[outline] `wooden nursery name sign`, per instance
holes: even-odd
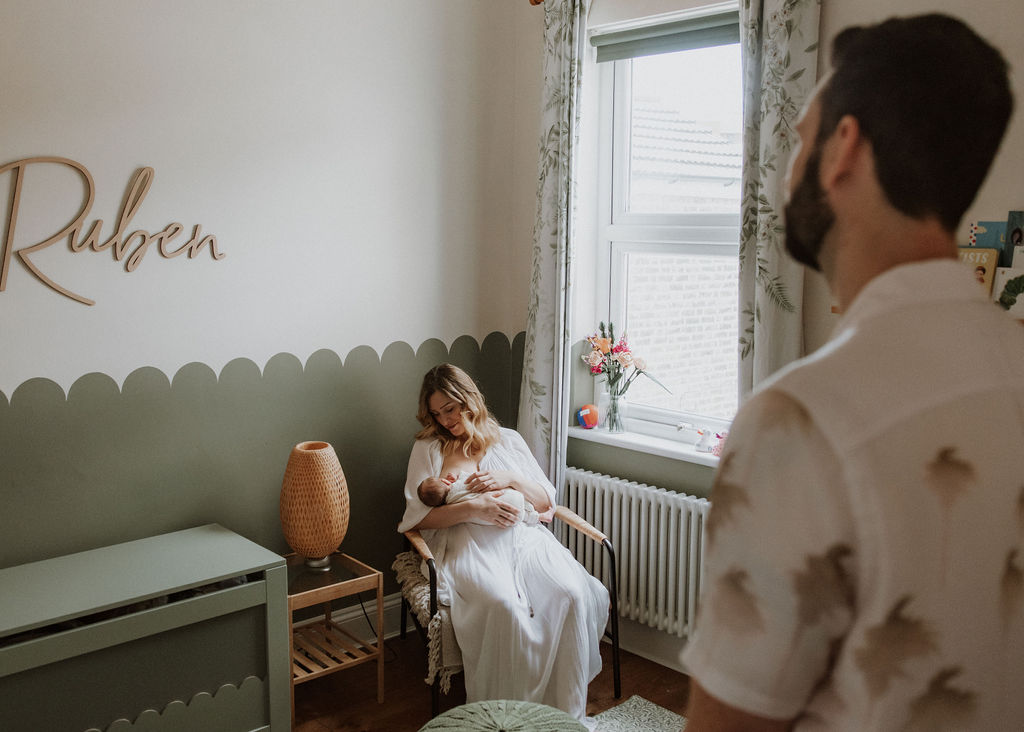
[[[83,165],[67,158],[42,156],[19,160],[0,167],[0,174],[13,172],[13,194],[8,212],[0,262],[0,292],[5,291],[12,254],[16,252],[24,265],[46,286],[67,297],[87,305],[94,305],[95,301],[70,291],[47,276],[31,258],[33,254],[47,248],[67,236],[71,253],[79,253],[88,248],[97,253],[110,249],[116,262],[125,262],[125,270],[130,273],[139,266],[151,246],[155,246],[160,256],[168,259],[187,254],[189,259],[194,259],[207,245],[214,260],[221,260],[225,255],[218,250],[216,236],[209,234],[203,236],[200,224],[194,225],[190,238],[183,244],[172,246],[171,242],[183,232],[184,226],[177,222],[170,223],[163,229],[154,233],[139,229],[127,233],[131,221],[143,202],[153,181],[155,171],[150,167],[140,168],[131,179],[114,231],[110,237],[101,242],[100,231],[103,223],[102,219],[95,219],[86,232],[85,223],[95,197],[95,188],[92,176]],[[85,203],[70,223],[45,240],[14,250],[14,237],[26,167],[36,163],[52,163],[72,168],[82,176],[86,185]]]

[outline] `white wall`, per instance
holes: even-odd
[[[525,327],[535,193],[543,11],[526,2],[383,0],[276,2],[265,0],[96,0],[89,2],[0,0],[0,166],[31,156],[63,156],[85,165],[95,180],[95,199],[85,225],[102,218],[102,238],[110,236],[131,176],[143,165],[155,168],[154,184],[128,229],[156,232],[175,221],[215,235],[226,258],[163,259],[151,250],[134,273],[127,273],[109,252],[70,252],[65,240],[33,255],[32,260],[58,284],[97,301],[90,308],[47,289],[13,254],[5,292],[0,292],[0,390],[8,395],[27,378],[45,376],[66,387],[84,372],[101,371],[120,381],[136,367],[155,366],[172,375],[184,363],[200,360],[217,370],[231,358],[247,357],[261,364],[282,350],[304,357],[323,347],[344,355],[359,344],[381,349],[398,340],[417,346],[426,338],[482,337],[495,330],[513,335]],[[27,171],[11,250],[26,248],[66,226],[83,203],[83,184],[70,169],[36,165]],[[13,175],[0,176],[0,236],[6,230]]]
[[[847,26],[877,22],[896,14],[903,16],[931,12],[941,12],[961,18],[1002,51],[1011,65],[1011,77],[1016,103],[1016,109],[999,154],[976,200],[964,217],[959,234],[960,242],[966,244],[966,228],[971,220],[1004,220],[1009,210],[1024,208],[1024,177],[1020,174],[1024,167],[1024,64],[1020,62],[1021,30],[1024,25],[1024,4],[1018,0],[902,0],[896,10],[890,0],[823,0],[821,16],[821,46],[819,69],[823,74],[828,68],[829,43],[836,33]],[[838,317],[831,313],[831,300],[822,277],[811,272],[807,278],[804,309],[805,347],[810,352],[826,341]],[[970,114],[970,100],[964,100],[964,114]]]

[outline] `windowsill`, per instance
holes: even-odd
[[[720,458],[710,453],[697,452],[692,444],[648,435],[635,432],[610,433],[605,429],[598,427],[587,429],[577,426],[570,426],[568,437],[603,444],[623,449],[685,461],[717,468]]]

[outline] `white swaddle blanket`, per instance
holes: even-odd
[[[515,530],[522,526],[536,526],[539,522],[539,514],[521,492],[507,487],[501,493],[500,500],[512,505],[519,510],[519,519],[509,528]],[[439,601],[445,605],[450,605],[451,601],[450,589],[443,571],[449,538],[449,531],[441,530],[434,538],[432,549],[438,569]],[[478,499],[484,494],[469,490],[465,484],[472,472],[461,471],[450,485],[443,504],[450,505]],[[495,526],[492,522],[473,517],[466,522],[478,525]],[[429,577],[425,561],[421,569],[425,577]],[[514,544],[518,546],[518,541]]]
[[[516,490],[509,488],[503,491],[499,497],[502,501],[515,507],[519,512],[519,518],[517,522],[527,525],[536,525],[539,521],[539,515],[530,502],[526,500],[523,494]],[[455,481],[451,484],[445,499],[445,504],[450,505],[476,499],[480,497],[482,493],[470,491],[465,484],[470,474],[464,471],[457,475]],[[493,525],[493,523],[479,519],[469,519],[473,523],[487,525]]]

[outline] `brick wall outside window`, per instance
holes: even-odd
[[[731,419],[737,407],[738,334],[737,295],[738,264],[735,257],[685,254],[633,254],[628,257],[627,334],[632,351],[646,359],[648,370],[673,393],[669,394],[641,375],[626,395],[631,402]]]

